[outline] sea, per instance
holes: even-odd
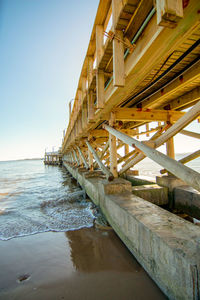
[[[19,160],[17,161],[10,161],[0,162],[0,240],[7,240],[18,237],[30,235],[43,232],[54,231],[64,231],[75,230],[87,227],[92,227],[94,221],[93,204],[85,198],[85,194],[75,180],[71,176],[64,167],[52,166],[45,166],[42,160]]]
[[[44,165],[42,160],[19,160],[17,161],[8,161],[0,162],[0,240],[7,240],[18,237],[30,235],[43,232],[54,231],[68,231],[92,227],[94,223],[95,215],[95,209],[93,204],[85,197],[85,193],[64,167],[52,166]],[[147,158],[138,164],[136,168],[140,170],[140,175],[148,179],[153,179],[156,175],[160,175],[160,166],[152,162],[150,159]],[[196,159],[186,165],[200,172],[200,159]],[[188,154],[182,154],[176,157],[178,160]]]

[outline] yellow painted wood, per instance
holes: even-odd
[[[112,173],[115,178],[118,177],[117,166],[117,152],[116,137],[113,135],[109,133],[109,139],[110,155],[110,169]],[[113,113],[112,112],[110,117],[109,124],[111,126],[113,126],[115,122],[115,114]]]
[[[140,110],[136,108],[117,108],[119,109],[115,109],[115,116],[116,120],[125,121],[167,121],[172,123],[176,121],[186,113],[180,111],[158,110],[150,109],[152,110]]]

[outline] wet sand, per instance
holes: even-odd
[[[101,230],[90,228],[75,231],[61,232],[51,232],[38,234],[30,236],[17,238],[7,241],[0,241],[0,299],[5,300],[10,299],[30,300],[35,299],[42,300],[46,299],[93,300],[146,300],[167,299],[115,234],[113,230]]]

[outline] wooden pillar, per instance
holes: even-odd
[[[84,129],[87,125],[87,102],[85,101],[83,102],[82,111],[82,128]]]
[[[88,56],[87,67],[87,74],[88,86],[89,88],[92,81],[93,75],[93,66],[94,60],[92,56]]]
[[[69,121],[71,117],[71,101],[70,99],[69,106]]]
[[[174,159],[175,159],[174,143],[174,139],[172,136],[166,143],[166,148],[167,152],[166,150],[168,156]]]
[[[174,138],[172,137],[166,141],[166,154],[170,157],[174,159],[175,159],[174,143]],[[167,125],[167,123],[164,124]],[[169,125],[172,126],[172,124]]]
[[[116,30],[115,33],[115,37],[117,37],[113,39],[113,82],[114,86],[120,87],[124,87],[125,83],[124,64],[124,46],[122,42],[117,39],[123,40],[123,32],[121,31]]]
[[[122,6],[122,1],[120,0],[112,0],[112,18],[114,33],[116,38],[113,39],[113,82],[114,86],[119,86],[123,87],[125,83],[124,64],[124,46],[122,42],[120,41],[123,41],[123,32],[118,30],[116,30],[116,26]]]
[[[90,123],[94,122],[95,111],[94,106],[94,99],[93,90],[89,90],[87,97],[88,114],[88,123]]]
[[[110,156],[110,170],[113,175],[115,178],[118,177],[117,166],[117,152],[116,137],[110,133],[109,134],[109,138]],[[112,126],[114,125],[115,120],[115,116],[113,112],[111,112],[110,120],[109,121],[109,125]]]
[[[82,87],[82,99],[81,103],[82,105],[85,98],[86,94],[86,86],[87,78],[86,77],[82,77],[81,79]]]
[[[78,100],[77,111],[79,112],[81,108],[82,102],[82,90],[78,90]]]
[[[102,57],[103,53],[103,26],[101,25],[96,25],[96,61],[97,69],[98,69],[100,61]]]
[[[97,103],[96,107],[99,109],[105,108],[104,107],[104,100],[105,102],[104,95],[104,74],[103,70],[98,69],[96,75],[96,82],[97,98]]]
[[[103,48],[103,26],[101,25],[96,25],[96,63],[97,67],[96,80],[97,100],[97,108],[104,108],[104,71],[99,69],[99,64],[101,60],[103,53],[104,49]]]
[[[146,131],[149,131],[149,123],[147,123],[146,126]],[[149,133],[148,134],[147,132],[146,137],[149,137]]]
[[[128,155],[129,153],[129,146],[130,145],[126,144],[124,146],[124,155]]]
[[[82,114],[80,113],[78,117],[78,121],[77,119],[78,123],[78,135],[80,135],[81,134],[83,130],[82,129]]]
[[[90,171],[93,171],[94,167],[93,166],[93,157],[92,153],[89,149],[88,147],[88,153],[89,165]]]

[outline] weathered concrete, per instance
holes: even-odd
[[[191,187],[187,186],[182,186],[174,189],[174,204],[175,208],[179,209],[187,213],[195,218],[200,219],[200,192],[199,192]]]
[[[139,178],[132,175],[126,174],[124,174],[123,177],[132,183],[133,186],[145,185],[148,184],[155,184],[155,182],[151,182],[144,179]]]
[[[105,194],[107,182],[101,178],[86,178],[80,174],[77,170],[64,163],[69,172],[76,178],[83,187],[91,199],[100,207],[109,223],[129,249],[166,295],[171,299],[199,299],[200,295],[199,277],[200,273],[200,228],[141,198],[124,189],[121,193],[113,194]]]
[[[161,186],[166,187],[168,188],[171,193],[176,187],[185,185],[185,183],[180,179],[176,177],[172,176],[156,176],[156,180],[157,184]]]
[[[152,185],[147,185],[133,186],[132,189],[133,194],[142,198],[143,199],[148,201],[157,205],[164,205],[168,204],[168,189],[164,187],[160,187],[159,185],[155,184],[150,184]]]

